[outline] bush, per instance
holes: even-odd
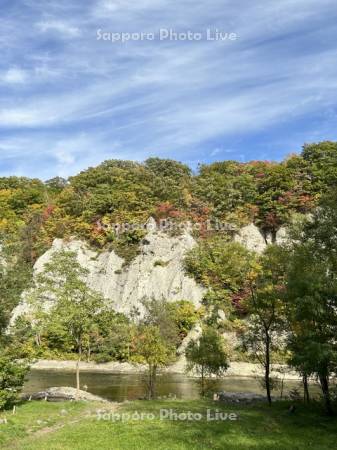
[[[29,369],[28,366],[22,363],[18,363],[7,356],[2,356],[0,359],[0,410],[7,409],[13,406],[17,402],[25,380],[25,377]]]

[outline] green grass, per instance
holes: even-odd
[[[124,449],[151,450],[196,450],[200,449],[243,450],[254,449],[283,450],[312,449],[329,450],[336,448],[337,436],[337,419],[325,417],[319,407],[306,408],[302,405],[298,405],[294,414],[288,414],[288,402],[275,403],[272,408],[262,404],[248,406],[223,404],[207,401],[160,401],[154,402],[139,401],[123,404],[109,414],[131,414],[136,411],[140,414],[154,414],[155,419],[118,421],[106,420],[98,420],[97,409],[116,408],[109,404],[31,402],[20,406],[14,416],[7,414],[9,423],[0,425],[0,447],[4,449],[36,450],[49,449],[82,450],[93,449],[120,450]],[[211,422],[204,418],[200,421],[183,421],[159,420],[160,409],[173,409],[179,413],[190,411],[194,413],[199,412],[205,416],[207,408],[224,412],[237,414],[239,420]],[[60,415],[64,408],[68,411],[67,415]]]

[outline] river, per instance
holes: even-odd
[[[81,375],[81,387],[86,386],[88,391],[109,400],[114,401],[134,400],[145,396],[145,392],[144,375],[140,374],[103,373],[93,372],[83,372]],[[182,399],[196,399],[199,397],[197,380],[182,374],[170,374],[167,373],[158,375],[157,384],[157,397],[166,397],[171,396]],[[24,387],[24,392],[29,394],[40,391],[53,386],[70,386],[75,387],[75,377],[74,373],[62,371],[31,370],[28,380]],[[213,391],[244,392],[259,393],[263,392],[260,382],[257,378],[250,378],[226,376],[226,377],[211,381]],[[291,389],[298,388],[301,392],[301,384],[297,381],[284,380],[284,394],[287,395]],[[273,392],[275,396],[280,395],[280,390],[278,389]],[[317,386],[312,386],[312,391],[317,393]]]

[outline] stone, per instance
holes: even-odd
[[[266,249],[267,243],[265,239],[259,229],[253,224],[249,224],[241,229],[235,236],[234,239],[237,242],[245,246],[248,250],[258,252],[256,253],[261,253]]]
[[[218,394],[217,392],[217,397],[218,401],[224,402],[227,403],[246,403],[257,402],[266,401],[266,396],[264,395],[246,392],[219,392]]]
[[[72,401],[76,399],[83,401],[93,401],[106,402],[108,401],[100,397],[92,394],[83,390],[79,390],[79,394],[77,398],[77,392],[76,388],[70,387],[51,387],[46,390],[31,394],[27,394],[22,396],[23,399],[27,399],[28,395],[32,400],[45,400],[50,402],[67,401]],[[67,414],[67,410],[63,410],[63,415]]]

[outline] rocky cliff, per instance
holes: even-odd
[[[84,242],[76,240],[66,242],[57,238],[50,249],[37,260],[34,269],[35,274],[42,271],[45,263],[49,261],[54,253],[63,249],[75,251],[82,266],[89,270],[87,281],[88,286],[102,293],[109,303],[115,310],[128,314],[135,308],[141,313],[143,308],[141,300],[147,298],[159,299],[163,298],[172,301],[184,299],[189,300],[197,306],[201,303],[204,291],[193,279],[185,275],[182,264],[184,256],[196,243],[190,234],[185,233],[177,237],[170,237],[167,233],[149,230],[142,242],[139,254],[127,267],[122,266],[124,261],[114,251],[98,253],[89,248]],[[23,296],[21,303],[14,311],[12,321],[28,309]]]
[[[204,294],[204,289],[184,273],[183,266],[184,255],[197,243],[188,232],[176,237],[173,237],[162,231],[149,227],[148,232],[142,242],[139,255],[127,266],[123,266],[123,260],[114,251],[99,253],[89,248],[84,242],[77,240],[66,242],[57,238],[50,249],[37,260],[34,269],[35,273],[39,273],[55,252],[65,249],[76,252],[79,263],[90,271],[87,280],[88,286],[102,293],[111,307],[120,312],[128,314],[136,308],[142,315],[143,309],[141,300],[147,298],[159,299],[163,298],[169,301],[188,300],[199,306]],[[257,227],[252,224],[242,229],[234,239],[241,243],[251,250],[262,252],[267,244]],[[28,310],[24,294],[21,303],[13,312],[12,323],[20,315]]]

